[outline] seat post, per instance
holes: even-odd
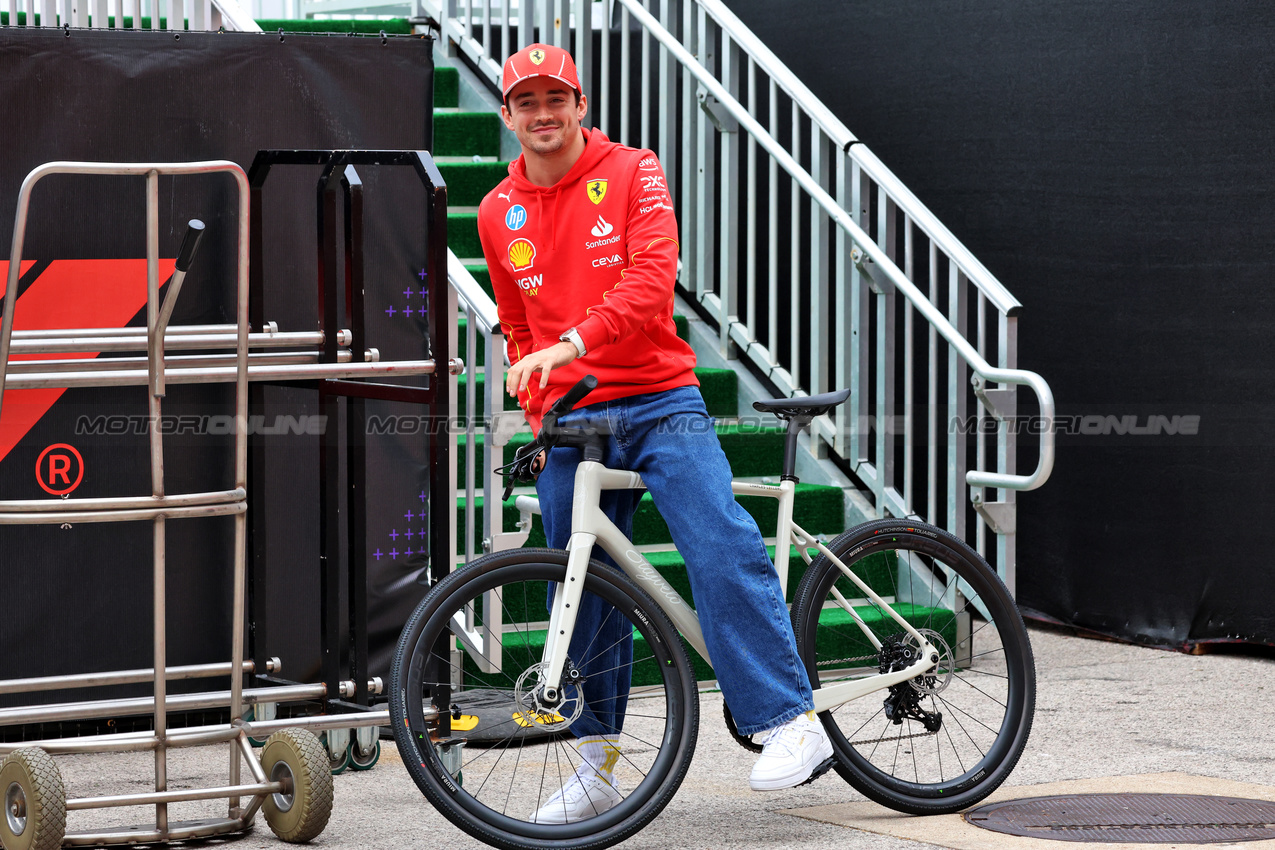
[[[786,419],[787,425],[784,449],[784,455],[781,480],[791,480],[796,484],[799,480],[795,471],[797,443],[798,436],[802,428],[808,424],[809,418],[802,416],[794,416],[792,417],[780,417]]]

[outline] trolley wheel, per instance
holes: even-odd
[[[0,797],[4,810],[0,818],[0,842],[6,850],[55,850],[61,846],[66,824],[66,793],[60,773],[51,755],[38,748],[25,748],[14,751],[0,765]]]
[[[328,759],[330,774],[334,776],[344,773],[351,765],[350,745],[342,750],[340,756],[333,756],[328,745],[327,732],[322,732],[318,739]]]
[[[272,734],[261,751],[262,766],[269,781],[284,783],[284,790],[267,797],[262,809],[267,824],[281,840],[291,843],[304,843],[318,836],[328,823],[333,807],[333,782],[326,751],[312,733],[301,729],[284,729]]]
[[[355,771],[364,771],[372,769],[377,763],[381,755],[381,742],[377,739],[370,753],[364,755],[360,753],[357,737],[352,737],[351,743],[347,753],[347,762]]]

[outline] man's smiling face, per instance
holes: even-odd
[[[560,81],[550,77],[540,76],[527,79],[512,90],[507,99],[507,106],[502,106],[501,113],[506,126],[515,134],[525,151],[544,156],[551,156],[569,147],[571,142],[580,132],[581,122],[587,111],[586,99]]]

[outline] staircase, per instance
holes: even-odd
[[[460,110],[460,74],[455,68],[439,65],[435,70],[434,156],[448,185],[448,230],[451,249],[490,297],[492,290],[477,231],[477,207],[481,200],[506,174],[507,162],[499,162],[501,123],[497,113]],[[739,426],[739,374],[730,368],[696,368],[708,411],[717,421],[716,430],[736,478],[778,481],[782,464],[783,430],[779,427]],[[668,529],[648,494],[642,499],[633,523],[634,542],[647,558],[686,599],[693,600],[684,562],[673,546]],[[845,494],[841,486],[799,484],[794,519],[809,532],[830,538],[845,530]],[[773,554],[776,519],[774,500],[755,497],[740,497],[740,502],[756,520]],[[457,551],[464,551],[466,500],[463,480],[458,476],[457,524],[458,532]],[[790,598],[806,565],[794,550],[788,588]],[[512,460],[514,452],[532,438],[524,428],[503,449],[505,461]],[[534,516],[526,546],[545,546],[545,539],[539,516]],[[504,528],[513,528],[520,518],[512,499],[503,507]],[[699,680],[715,679],[710,666],[691,652]],[[676,316],[679,335],[689,339],[690,324],[685,317]],[[459,351],[466,351],[467,321],[460,317]],[[463,474],[466,464],[467,445],[460,441],[457,467]],[[482,552],[481,525],[474,523],[474,551]],[[487,494],[475,495],[474,516],[480,515]],[[466,387],[460,384],[459,410],[466,410]],[[479,394],[476,407],[478,419],[484,418],[483,394]],[[504,394],[505,410],[516,410],[516,402]],[[543,612],[527,612],[529,621],[543,620]],[[475,452],[483,445],[484,435],[477,436]],[[515,493],[534,494],[532,488],[522,488]]]

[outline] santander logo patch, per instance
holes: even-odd
[[[600,215],[599,216],[596,225],[591,229],[591,233],[597,237],[603,237],[608,235],[614,230],[613,226],[609,223]]]

